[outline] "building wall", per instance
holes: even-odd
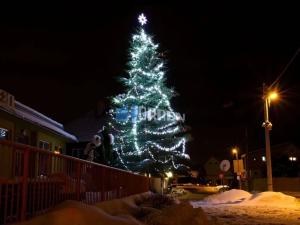
[[[273,178],[273,185],[274,191],[287,192],[300,192],[300,178],[278,177],[280,178]],[[258,179],[253,179],[252,182],[251,189],[254,191],[266,191],[267,189],[267,182],[266,178],[256,178]]]
[[[15,139],[14,135],[15,131],[15,127],[14,123],[2,117],[1,113],[0,116],[0,127],[3,128],[7,129],[9,132],[9,139],[10,139],[14,140]]]
[[[282,143],[284,144],[279,144],[271,147],[272,162],[273,174],[274,177],[293,177],[300,176],[300,151],[294,144],[290,143]],[[262,178],[266,177],[266,168],[265,149],[259,149],[248,153],[247,167],[248,173],[250,179]],[[290,162],[288,157],[295,157],[296,161]],[[292,169],[294,172],[290,173]],[[290,175],[293,174],[295,175]]]
[[[18,141],[18,137],[21,133],[21,129],[25,129],[28,136],[28,144],[32,146],[39,147],[39,141],[42,140],[47,142],[51,145],[49,150],[54,151],[55,147],[55,146],[63,148],[61,153],[65,153],[67,140],[64,138],[41,127],[31,123],[23,120],[3,111],[0,110],[0,127],[2,127],[9,130],[10,134],[9,135],[9,140],[14,141]]]
[[[28,144],[32,146],[40,148],[39,144],[40,140],[44,141],[49,143],[49,151],[54,151],[57,145],[57,149],[61,146],[61,153],[66,154],[66,144],[68,140],[58,135],[29,122],[25,121],[10,114],[1,110],[0,111],[0,128],[7,129],[9,133],[8,140],[17,142],[19,141],[18,137],[20,136],[22,129],[25,129],[28,137]],[[0,156],[0,177],[9,179],[12,178],[13,174],[11,174],[11,168],[13,164],[13,152],[11,151],[11,147],[0,146],[1,147]],[[36,158],[34,162],[37,168],[44,163],[40,159]],[[63,166],[63,162],[55,162],[51,162],[57,164],[52,168],[58,168]],[[36,175],[40,175],[37,170]]]
[[[54,151],[55,149],[55,147],[62,147],[62,151],[63,152],[60,152],[65,154],[66,150],[65,152],[66,146],[66,142],[62,139],[59,137],[57,137],[48,133],[42,132],[39,131],[37,134],[37,140],[40,141],[40,140],[49,142],[51,147],[51,151]],[[39,147],[38,145],[37,147]]]

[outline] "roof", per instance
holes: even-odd
[[[9,113],[10,114],[27,121],[31,123],[47,129],[63,137],[73,141],[77,141],[77,138],[73,135],[69,133],[64,130],[64,126],[60,123],[31,108],[17,101],[15,101],[15,109],[13,110],[8,110],[4,108],[0,107],[0,109]]]
[[[102,128],[105,123],[106,119],[104,115],[97,115],[97,111],[96,113],[95,110],[91,110],[81,117],[74,120],[69,123],[66,124],[66,129],[71,132],[75,134],[77,136],[78,140],[83,142],[90,141],[94,135],[98,133]]]

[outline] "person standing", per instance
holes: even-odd
[[[98,148],[101,144],[101,140],[100,136],[96,135],[94,135],[92,139],[86,146],[84,150],[85,159],[88,161],[94,161],[96,156],[96,148]]]
[[[104,161],[103,163],[107,165],[112,165],[113,157],[113,151],[112,147],[113,143],[113,138],[112,134],[109,133],[107,127],[103,126],[101,130],[100,129],[100,133],[102,140],[101,151],[103,155],[104,159]]]

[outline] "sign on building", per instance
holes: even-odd
[[[14,96],[5,91],[1,89],[0,90],[0,107],[2,107],[9,110],[14,110],[15,108],[15,100]]]

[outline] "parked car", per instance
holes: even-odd
[[[171,189],[171,193],[169,193],[173,196],[179,196],[184,194],[187,192],[185,190],[181,188],[175,188],[177,187]]]
[[[217,193],[226,191],[230,189],[229,186],[225,185],[210,185],[194,184],[188,183],[186,184],[173,184],[173,186],[171,188],[171,193],[173,189],[174,190],[185,190],[193,192],[204,193]]]

